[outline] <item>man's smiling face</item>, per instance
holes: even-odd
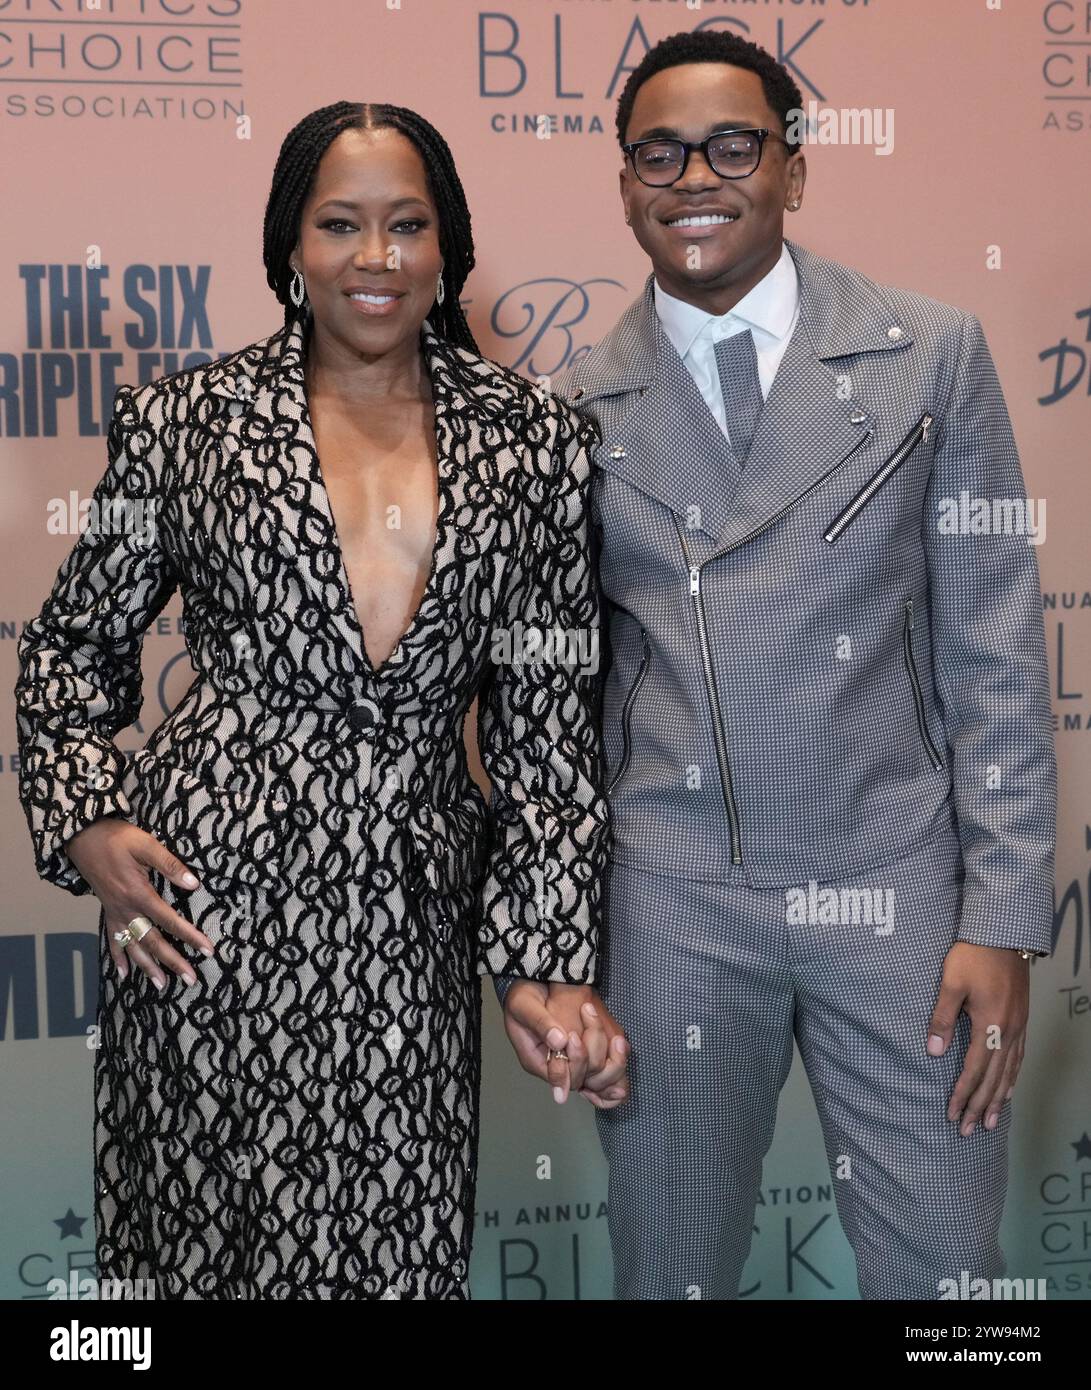
[[[650,188],[638,179],[627,157],[620,176],[622,197],[635,237],[652,261],[657,280],[668,293],[716,313],[726,312],[774,266],[781,252],[784,207],[802,198],[806,170],[803,154],[792,154],[779,140],[767,139],[756,171],[742,179],[724,179],[712,169],[698,151],[691,154],[683,177],[670,186]],[[724,63],[685,63],[655,73],[638,89],[625,137],[626,143],[654,136],[698,141],[715,132],[738,127],[766,128],[783,137],[783,122],[768,104],[760,77],[752,71]]]

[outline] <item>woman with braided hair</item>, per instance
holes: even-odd
[[[606,824],[594,699],[597,665],[549,643],[522,660],[509,639],[530,630],[597,637],[598,599],[588,553],[585,505],[591,436],[557,399],[480,356],[458,301],[474,259],[467,203],[446,142],[422,117],[399,107],[342,102],[311,113],[283,141],[266,209],[264,260],[285,326],[230,357],[118,392],[93,514],[136,499],[152,502],[153,524],[138,535],[84,531],[21,643],[17,699],[23,796],[42,877],[101,901],[102,965],[96,1059],[96,1232],[100,1278],[152,1280],[161,1298],[466,1298],[477,1159],[481,974],[523,977],[508,1032],[526,1069],[603,1107],[625,1097],[624,1040],[593,989]],[[112,741],[141,708],[141,637],[179,587],[194,683],[140,751],[127,760]],[[480,756],[493,788],[488,806],[468,774],[462,723],[478,695]]]

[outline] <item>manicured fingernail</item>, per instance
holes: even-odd
[[[598,1013],[592,1004],[588,1003],[584,1005],[585,1007],[593,1018],[598,1019]]]
[[[1014,1093],[1014,1086],[1007,1090],[1005,1099],[1010,1100]]]
[[[996,1127],[1000,1116],[997,1113],[993,1112],[986,1118],[985,1127],[990,1130]]]
[[[963,1137],[969,1137],[972,1133],[975,1127],[975,1122],[971,1121],[967,1121],[961,1128],[960,1132]]]
[[[121,980],[126,980],[128,973],[127,969],[124,969],[118,966],[118,973]]]
[[[565,1094],[563,1088],[559,1085],[553,1087],[553,1097],[558,1104],[563,1104],[565,1100]]]
[[[199,886],[199,881],[192,872],[186,871],[182,877],[183,885],[189,888],[195,888]]]
[[[153,977],[153,983],[158,990],[163,990],[165,986],[165,979],[158,977]]]
[[[568,1043],[571,1045],[578,1046],[581,1041],[580,1037],[576,1032],[571,1032],[568,1036]]]
[[[213,948],[209,946],[202,946],[199,948],[204,957],[212,957],[214,953]]]
[[[547,1041],[550,1047],[556,1050],[564,1048],[566,1044],[567,1040],[562,1030],[558,1027],[553,1027],[547,1035]]]
[[[187,985],[191,986],[196,983],[196,978],[194,974],[184,971],[181,977]]]
[[[933,1056],[938,1056],[942,1055],[944,1046],[943,1038],[938,1035],[932,1035],[928,1038],[927,1047],[928,1053]]]

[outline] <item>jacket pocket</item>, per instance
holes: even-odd
[[[471,797],[441,807],[428,802],[417,802],[407,820],[406,854],[407,884],[411,895],[423,902],[434,902],[441,919],[460,918],[475,898],[486,866],[489,828],[483,800],[475,800]]]
[[[121,782],[130,803],[133,822],[161,841],[212,890],[238,885],[271,889],[281,882],[281,871],[289,844],[288,807],[268,799],[259,789],[234,790],[221,787],[145,748],[131,756]]]
[[[912,636],[914,629],[914,604],[912,599],[907,599],[905,603],[903,629],[903,650],[906,667],[909,677],[915,706],[919,733],[927,754],[934,768],[938,769],[942,764],[942,760],[929,732],[926,719],[923,694],[913,649]]]
[[[834,543],[913,452],[922,440],[927,440],[934,418],[926,412],[909,432],[895,451],[831,522],[824,534],[824,541]]]
[[[606,789],[606,796],[610,795],[625,775],[631,758],[632,745],[631,738],[631,723],[633,706],[646,675],[650,660],[650,643],[646,629],[642,625],[640,629],[642,648],[640,664],[623,702],[621,715],[622,729],[622,749],[617,768]]]

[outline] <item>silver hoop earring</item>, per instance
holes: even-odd
[[[442,269],[438,277],[436,294],[435,298],[438,305],[442,306],[445,300],[445,288]]]
[[[289,292],[292,303],[297,307],[301,307],[305,299],[305,286],[303,278],[299,270],[296,270],[290,283]]]

